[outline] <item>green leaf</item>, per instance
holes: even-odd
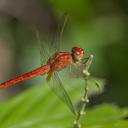
[[[74,119],[75,119],[75,115],[73,115],[65,104],[56,97],[52,91],[48,88],[47,84],[42,85],[33,87],[30,89],[10,100],[0,105],[0,128],[72,128]],[[126,126],[127,122],[122,120],[128,113],[128,109],[121,109],[115,106],[116,105],[111,105],[103,104],[105,105],[100,105],[95,107],[88,110],[87,111],[87,115],[84,116],[82,120],[83,128],[86,126],[86,128],[97,128],[100,126],[104,128],[109,127],[115,126],[116,122],[119,126]],[[76,91],[80,92],[81,90],[84,91],[81,89],[85,87],[80,85],[82,84],[79,79],[78,82],[74,81],[70,81],[66,83],[72,83],[71,87],[67,88],[69,93],[73,100],[75,99],[79,100],[82,93],[76,93]]]
[[[106,127],[106,124],[114,123],[118,121],[123,120],[124,117],[128,115],[128,109],[124,108],[122,108],[122,109],[116,106],[117,105],[109,104],[104,104],[96,106],[88,111],[87,112],[86,118],[82,120],[84,124],[88,125],[89,126],[103,126],[105,125]]]
[[[104,87],[105,83],[106,83],[104,79],[102,79],[94,77],[90,77],[89,81],[88,79],[88,86],[89,90],[88,94],[89,92],[89,96],[103,93],[104,89]]]

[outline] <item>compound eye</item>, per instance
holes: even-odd
[[[84,56],[84,50],[82,48],[74,47],[72,49],[72,53],[77,56],[81,58]]]
[[[83,49],[81,49],[80,54],[81,58],[82,57],[84,56],[84,52]]]
[[[79,57],[80,54],[79,50],[78,52],[77,50],[76,55],[78,55]]]

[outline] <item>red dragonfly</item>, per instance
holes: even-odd
[[[24,74],[8,81],[1,84],[0,85],[0,89],[11,86],[20,82],[27,79],[40,75],[47,75],[46,80],[48,81],[52,80],[56,81],[56,84],[59,90],[59,94],[54,88],[54,91],[67,105],[71,110],[74,114],[75,112],[75,110],[71,100],[70,99],[62,83],[58,73],[59,71],[63,70],[73,64],[77,64],[78,65],[82,62],[80,62],[83,58],[84,54],[84,50],[81,48],[77,47],[73,47],[71,51],[72,52],[64,51],[56,51],[52,56],[47,59],[47,57],[46,55],[48,54],[43,45],[42,48],[41,52],[40,50],[41,54],[41,58],[43,58],[42,65],[42,66],[30,72]],[[39,33],[37,33],[37,37],[40,43],[42,44],[39,39]],[[51,46],[53,47],[49,49],[54,49],[54,46]],[[61,31],[61,35],[63,30],[63,28]],[[63,26],[64,28],[64,25]]]

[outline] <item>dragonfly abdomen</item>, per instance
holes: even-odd
[[[32,71],[17,77],[4,83],[0,84],[0,88],[3,88],[13,85],[22,81],[30,78],[36,76],[46,74],[50,71],[50,66],[49,65],[46,65],[42,66]]]

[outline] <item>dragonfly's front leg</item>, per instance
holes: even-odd
[[[85,60],[87,61],[82,64],[83,66],[84,64],[83,73],[85,79],[90,76],[90,74],[88,70],[89,70],[90,66],[92,63],[94,56],[92,55],[90,55],[88,59],[89,60]]]
[[[71,77],[78,78],[79,76],[74,73],[73,72],[72,66],[70,64],[69,69],[69,74]],[[75,66],[75,65],[74,64],[74,66]],[[76,66],[76,68],[77,68],[77,67]]]
[[[83,61],[80,61],[69,66],[69,74],[74,77],[78,78],[79,76],[79,78],[82,77],[85,79],[86,78],[91,74],[88,72],[88,70],[91,64],[93,59],[93,55],[91,55],[87,58],[86,59],[86,60],[82,62]]]
[[[79,63],[75,63],[69,66],[69,72],[70,76],[75,78],[79,78],[83,77],[83,70],[85,67],[85,63],[81,63],[77,62]]]

